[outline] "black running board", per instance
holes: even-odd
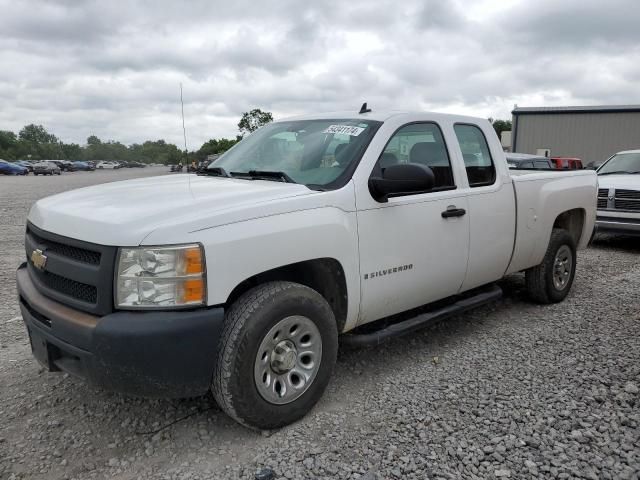
[[[389,339],[407,334],[439,321],[462,313],[499,299],[501,298],[503,293],[501,288],[496,285],[488,289],[484,289],[471,296],[465,297],[445,306],[386,326],[378,330],[371,331],[366,333],[348,333],[341,336],[340,339],[341,343],[352,346],[375,346]]]

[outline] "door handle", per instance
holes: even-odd
[[[461,208],[457,208],[457,207],[453,205],[449,205],[446,210],[441,213],[442,218],[460,217],[465,215],[466,214],[466,210]]]

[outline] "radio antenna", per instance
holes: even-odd
[[[184,140],[185,156],[188,152],[187,147],[186,132],[184,116],[183,90],[182,83],[181,81],[180,86],[180,94],[181,106],[182,116],[183,136]]]

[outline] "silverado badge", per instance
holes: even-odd
[[[34,266],[40,270],[44,270],[47,260],[47,256],[44,255],[42,250],[38,249],[36,249],[32,252],[31,256],[31,260]]]

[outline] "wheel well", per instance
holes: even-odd
[[[230,305],[245,292],[257,285],[271,281],[289,281],[302,284],[315,290],[322,295],[332,308],[337,322],[338,332],[342,331],[346,321],[348,296],[344,271],[341,265],[337,260],[330,258],[322,258],[290,264],[260,273],[245,280],[235,287],[229,296],[225,305]]]
[[[561,228],[565,230],[570,234],[574,241],[574,244],[577,246],[581,238],[583,230],[585,215],[585,211],[582,209],[573,209],[561,213],[556,219],[552,228]]]

